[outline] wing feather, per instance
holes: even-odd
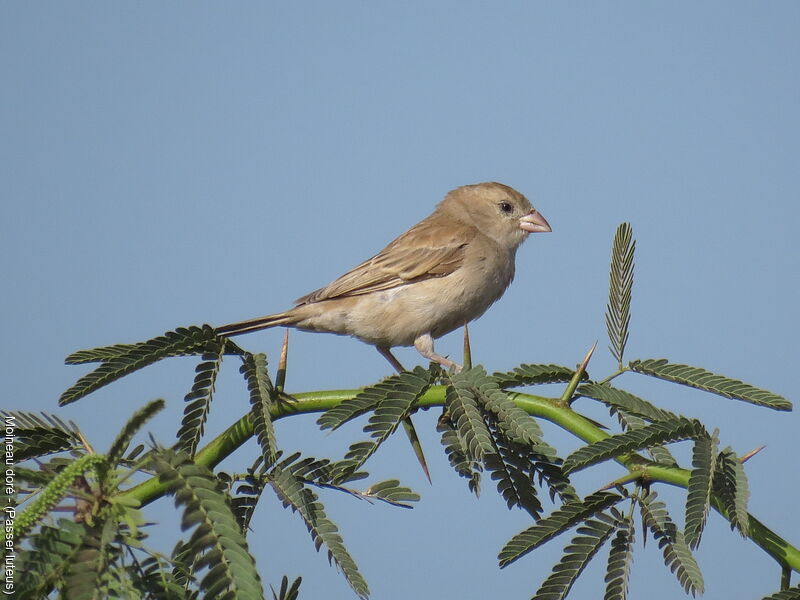
[[[411,282],[449,275],[461,267],[467,246],[475,234],[474,228],[460,224],[446,223],[440,215],[434,214],[427,218],[392,242],[378,254],[357,266],[326,286],[297,299],[296,304],[306,304],[329,299],[360,295],[394,288]]]

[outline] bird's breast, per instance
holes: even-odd
[[[413,345],[415,339],[427,333],[437,338],[479,317],[500,297],[514,277],[514,260],[500,260],[490,254],[485,256],[475,256],[455,271],[445,276],[430,278],[367,294],[323,301],[307,305],[308,318],[296,324],[300,328],[354,336],[370,344],[389,347]]]

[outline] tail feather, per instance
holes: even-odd
[[[294,323],[296,319],[289,312],[287,312],[269,315],[226,325],[216,328],[216,333],[228,336],[234,336],[282,325],[290,325]]]

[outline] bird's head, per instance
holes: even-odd
[[[544,217],[534,209],[526,197],[509,186],[494,182],[462,186],[451,191],[440,204],[440,208],[460,221],[474,226],[501,245],[513,249],[519,246],[527,237],[529,233],[551,232],[550,226]]]

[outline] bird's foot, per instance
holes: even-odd
[[[446,369],[450,369],[455,373],[459,373],[462,369],[461,366],[445,357],[438,354],[434,351],[434,345],[432,336],[426,334],[416,339],[414,343],[415,347],[421,355],[429,360],[437,363]]]

